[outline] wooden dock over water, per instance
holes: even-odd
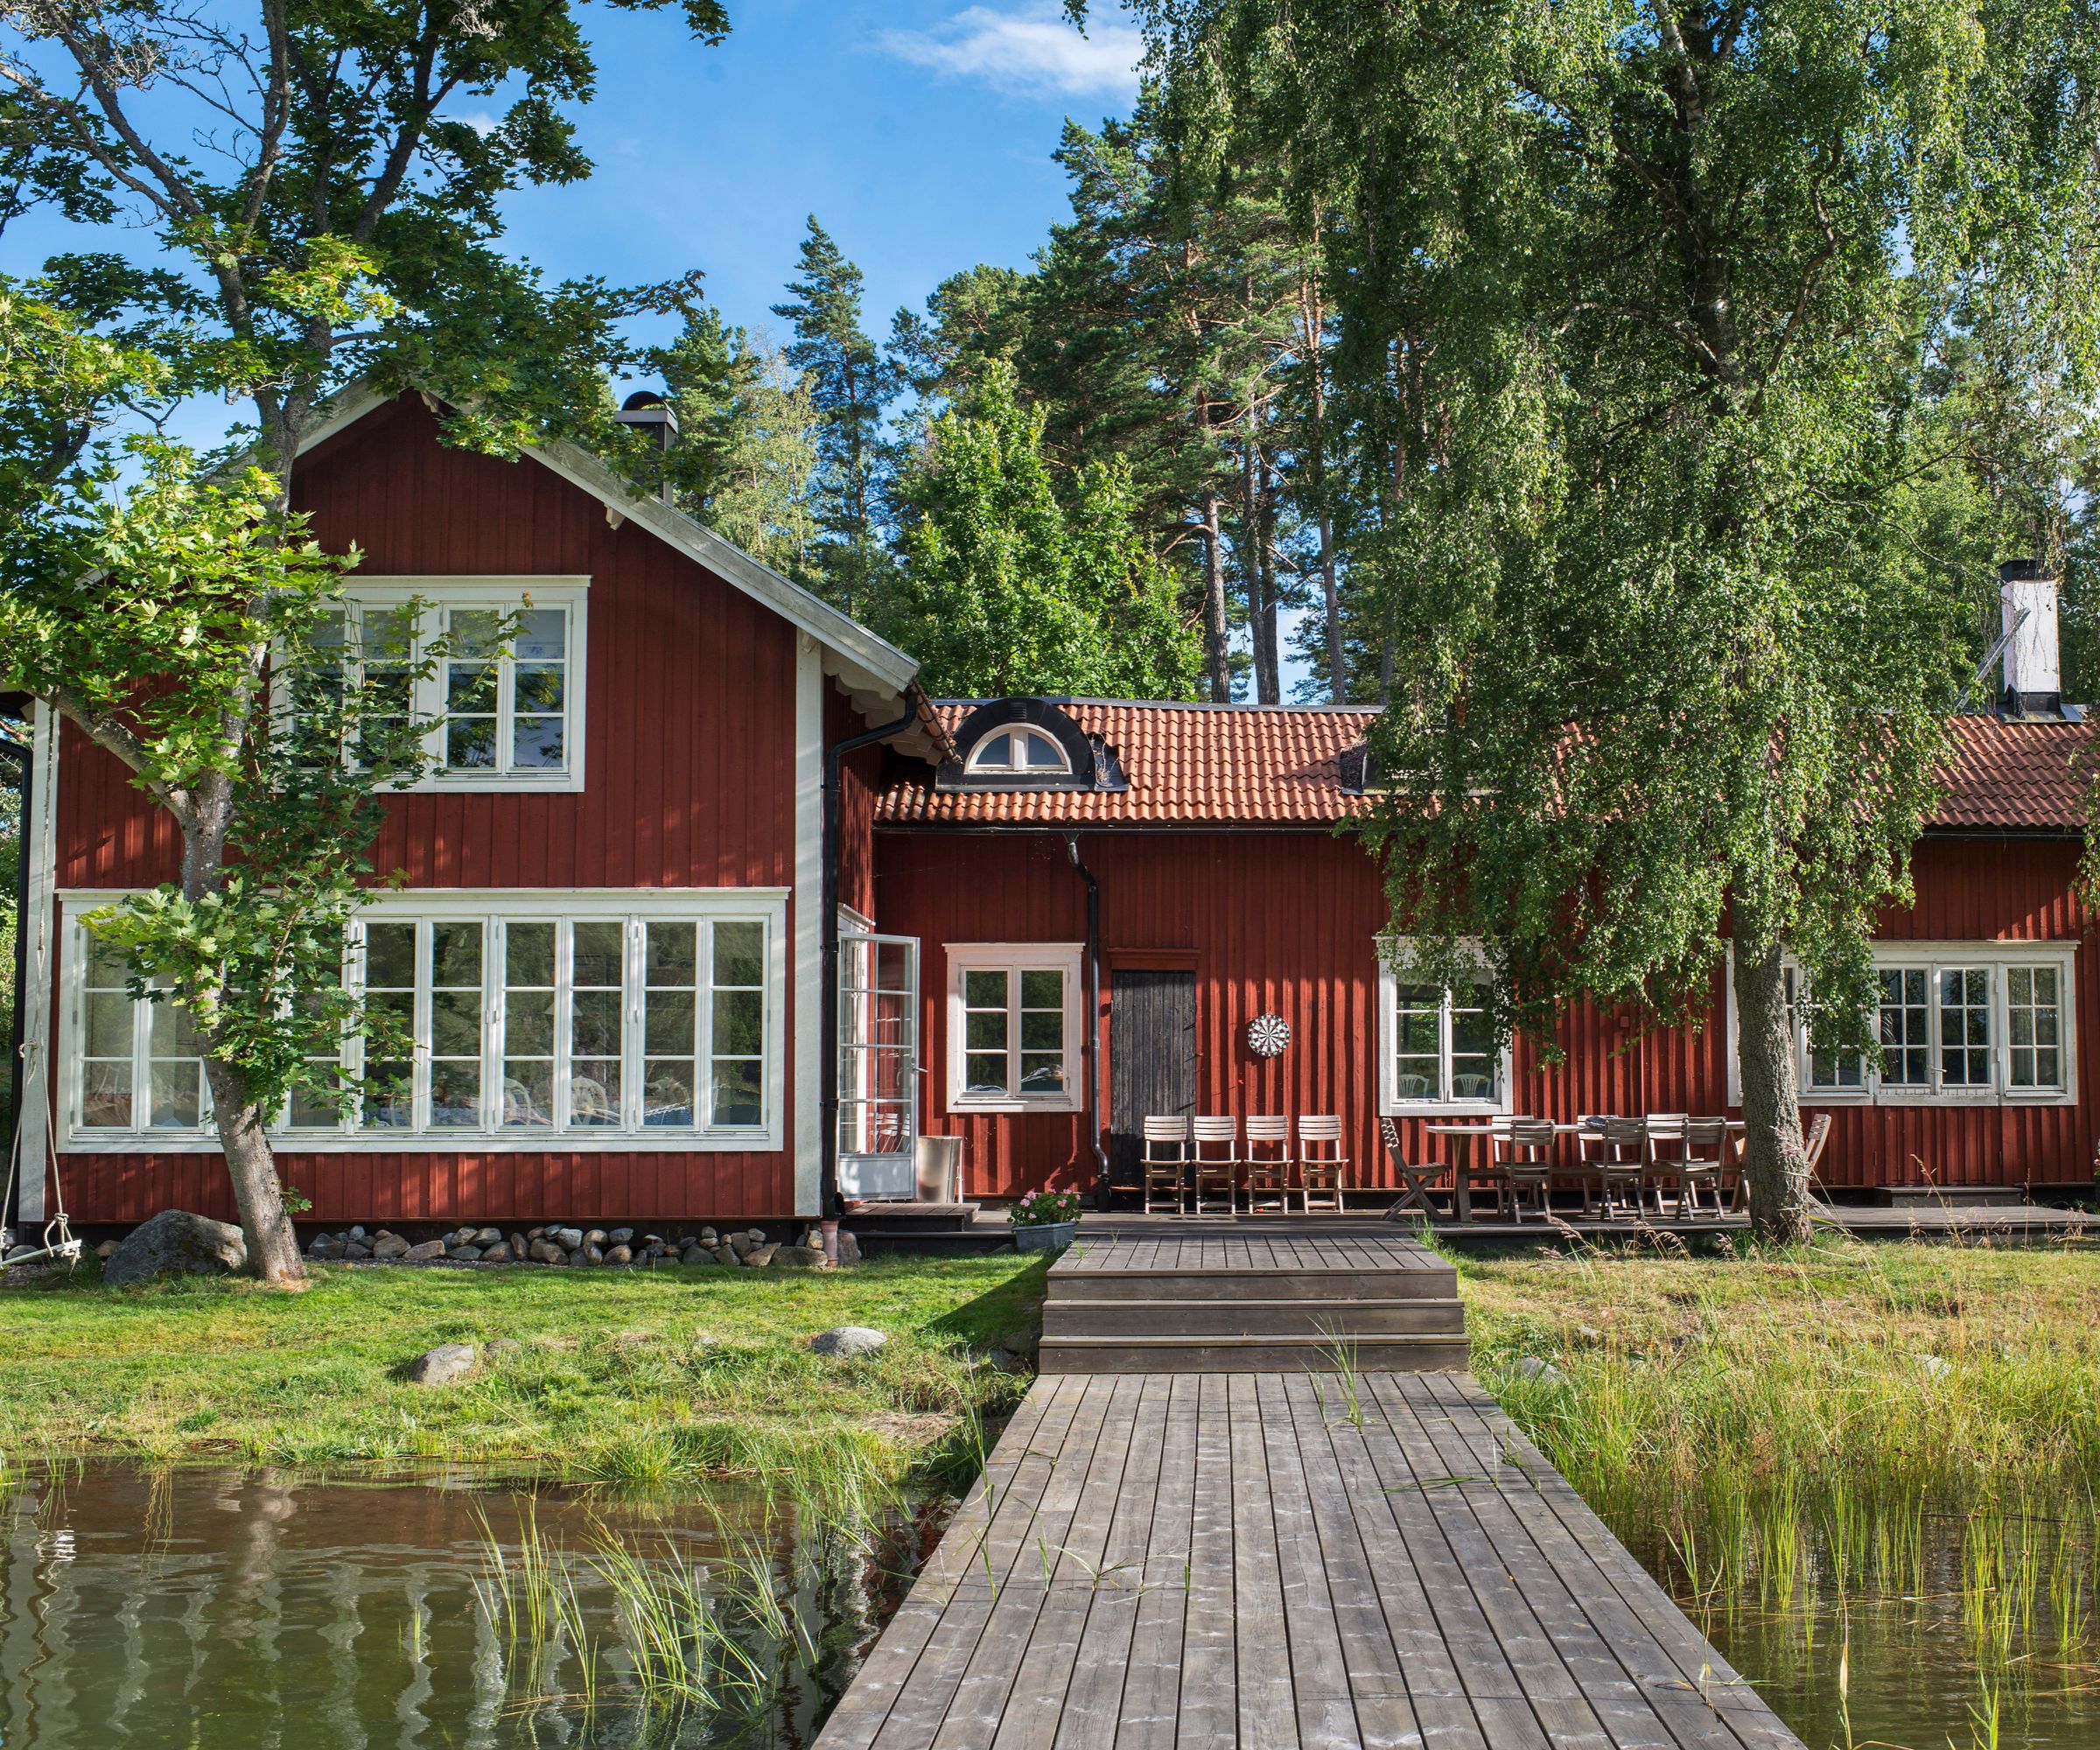
[[[1074,1248],[1052,1270],[1044,1367],[933,1557],[818,1740],[818,1750],[1284,1746],[1424,1746],[1424,1750],[1801,1750],[1800,1745],[1467,1374],[1452,1370],[1447,1334],[1381,1331],[1396,1298],[1418,1308],[1449,1291],[1449,1268],[1425,1250],[1389,1238],[1369,1250],[1278,1236],[1256,1242],[1166,1239]],[[1118,1320],[1176,1319],[1153,1348],[1116,1340],[1092,1347],[1096,1370],[1055,1372],[1089,1351],[1054,1346],[1052,1326],[1106,1305]],[[1236,1322],[1233,1306],[1253,1306],[1254,1341],[1221,1345],[1212,1324]],[[1297,1366],[1307,1307],[1334,1336]],[[1435,1336],[1433,1343],[1376,1347],[1393,1334]]]

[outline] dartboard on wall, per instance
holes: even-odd
[[[1256,1054],[1269,1058],[1276,1057],[1284,1050],[1291,1039],[1290,1025],[1277,1014],[1268,1013],[1256,1017],[1249,1025],[1248,1045]]]

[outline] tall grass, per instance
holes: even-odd
[[[2092,1599],[2100,1567],[2100,1274],[2088,1251],[2010,1255],[1984,1247],[1836,1244],[1702,1261],[1585,1256],[1556,1266],[1476,1266],[1475,1365],[1515,1419],[1600,1514],[1688,1601],[1716,1613],[1778,1612],[1808,1634],[1863,1600],[1905,1600],[1956,1620],[1980,1683],[1973,1722],[1978,1742],[1995,1737],[2001,1704],[2047,1685],[2085,1688],[2100,1677]],[[1527,1354],[1550,1357],[1564,1379],[1526,1379],[1516,1365]],[[1500,1292],[1551,1279],[1558,1317],[1544,1298]]]

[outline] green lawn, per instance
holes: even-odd
[[[978,1418],[1010,1406],[1024,1381],[989,1368],[972,1354],[1038,1318],[1044,1260],[999,1257],[872,1262],[833,1274],[675,1267],[649,1270],[472,1270],[317,1266],[310,1291],[286,1296],[238,1281],[200,1280],[106,1292],[90,1278],[0,1290],[0,1452],[15,1458],[58,1453],[172,1459],[220,1456],[312,1465],[442,1460],[523,1462],[565,1475],[665,1483],[707,1473],[889,1481],[974,1465]],[[405,1364],[440,1342],[517,1343],[455,1386],[424,1388],[407,1382]],[[873,1326],[891,1338],[882,1354],[859,1361],[824,1360],[807,1351],[809,1335],[843,1323]]]

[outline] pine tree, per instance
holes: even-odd
[[[846,612],[864,616],[873,612],[886,563],[881,539],[885,519],[886,455],[881,432],[885,411],[898,395],[898,374],[862,327],[862,275],[812,215],[800,254],[800,277],[788,284],[791,300],[774,306],[774,312],[791,324],[795,336],[785,356],[802,374],[820,421],[814,509],[820,536],[816,551],[826,592]]]

